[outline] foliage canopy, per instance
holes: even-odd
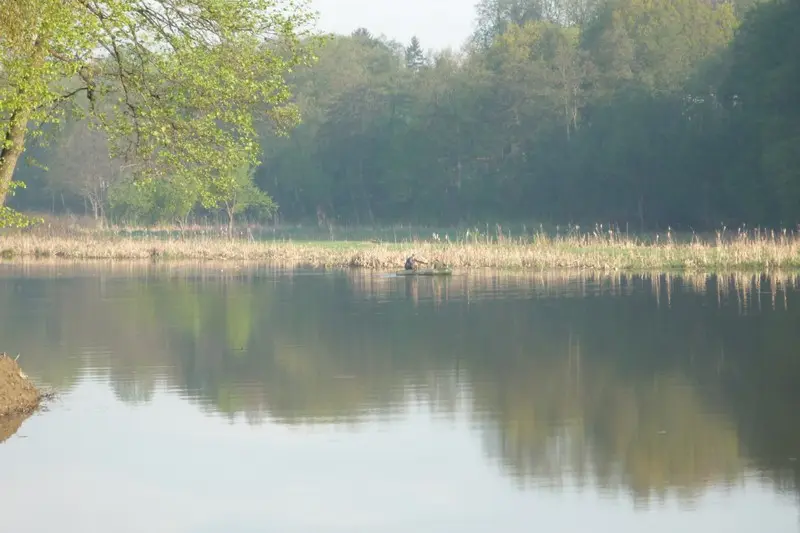
[[[311,62],[314,39],[307,26],[313,18],[296,0],[31,0],[1,0],[0,15],[0,206],[4,203],[19,156],[25,148],[26,137],[41,137],[45,125],[58,123],[68,114],[89,117],[91,125],[102,129],[108,137],[110,154],[134,162],[138,179],[165,178],[194,182],[205,204],[214,204],[205,185],[210,179],[226,176],[245,162],[258,163],[259,146],[256,125],[261,119],[282,135],[299,120],[284,76],[297,66]]]

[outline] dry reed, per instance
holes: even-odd
[[[669,233],[648,243],[609,232],[576,233],[554,237],[541,233],[521,238],[508,237],[499,232],[495,237],[468,233],[457,240],[441,239],[436,233],[429,239],[395,243],[344,241],[318,242],[284,241],[263,241],[202,236],[167,239],[152,235],[138,238],[98,233],[50,234],[20,231],[0,233],[0,257],[10,261],[49,258],[80,260],[142,260],[254,261],[284,267],[360,268],[378,270],[400,269],[407,255],[414,253],[457,269],[493,268],[500,269],[585,269],[597,271],[638,271],[669,270],[704,272],[723,270],[767,270],[800,268],[800,236],[786,232],[740,231],[728,238],[719,232],[715,239],[703,240],[696,237],[684,242],[676,242]]]

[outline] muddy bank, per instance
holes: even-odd
[[[14,414],[0,417],[0,445],[15,434],[29,415],[23,414]]]
[[[42,393],[31,382],[14,359],[3,353],[0,356],[0,422],[5,426],[9,421],[2,419],[7,417],[21,415],[29,413],[38,407],[43,397]],[[0,440],[4,433],[0,430]]]

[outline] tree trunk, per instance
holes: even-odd
[[[28,123],[32,110],[23,108],[14,110],[8,120],[9,128],[5,135],[0,153],[0,207],[4,206],[13,179],[13,175],[20,156],[23,152]],[[35,70],[43,63],[45,52],[42,35],[37,35],[34,44],[34,53],[32,58],[32,66]],[[23,89],[18,89],[18,95],[23,97]]]
[[[185,223],[183,217],[179,216],[176,219],[176,223],[178,224],[180,235],[181,240],[184,240],[184,235]],[[168,235],[169,233],[169,228],[168,230]]]
[[[228,238],[232,240],[234,228],[234,216],[235,205],[230,204],[226,201],[226,210],[228,217]]]
[[[10,118],[10,126],[5,136],[2,150],[0,150],[0,206],[4,206],[12,181],[15,168],[20,157],[24,150],[24,145],[25,137],[29,115],[29,111],[15,111]]]
[[[85,198],[88,199],[90,206],[91,206],[94,220],[97,221],[99,217],[99,202],[96,196],[92,191],[86,194]]]

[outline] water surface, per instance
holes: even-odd
[[[795,277],[517,275],[482,272],[442,279],[406,279],[366,273],[280,272],[263,267],[0,265],[0,350],[17,354],[29,376],[62,392],[57,401],[29,419],[0,446],[2,530],[18,532],[227,532],[588,531],[797,531],[800,427],[795,407],[800,404],[800,298]]]

